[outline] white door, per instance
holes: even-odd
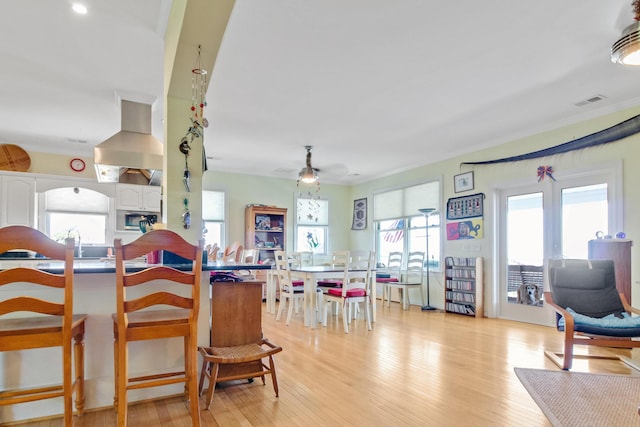
[[[542,289],[548,289],[545,261],[550,258],[588,258],[588,241],[595,238],[597,231],[612,235],[617,233],[616,224],[622,224],[622,204],[613,202],[622,198],[615,195],[622,193],[618,190],[618,169],[614,167],[605,170],[557,177],[557,181],[550,181],[499,190],[499,226],[500,232],[498,241],[499,265],[497,299],[499,317],[531,323],[546,325],[554,325],[554,312],[543,302]]]

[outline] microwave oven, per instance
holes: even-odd
[[[124,220],[124,229],[129,230],[141,230],[140,223],[144,221],[148,221],[148,224],[155,224],[157,221],[157,214],[135,213],[126,213]]]

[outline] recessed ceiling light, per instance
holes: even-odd
[[[82,15],[86,15],[88,11],[85,5],[84,5],[80,3],[73,3],[72,6],[72,10],[76,13]]]

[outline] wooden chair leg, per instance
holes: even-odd
[[[189,391],[189,400],[192,423],[192,427],[200,427],[200,415],[199,400],[198,387],[196,383],[197,373],[197,357],[196,346],[191,344],[192,337],[186,337],[185,343],[188,347],[188,352],[185,353],[185,373],[188,378],[187,383]]]
[[[116,396],[117,404],[117,427],[127,427],[127,412],[128,408],[127,395],[128,369],[128,342],[119,342],[118,347],[117,361],[118,365],[117,378],[117,392]]]
[[[84,405],[85,401],[84,392],[84,335],[83,331],[74,336],[74,359],[75,367],[74,374],[75,378],[74,382],[74,386],[76,394],[75,406],[79,417],[82,417],[84,413]]]
[[[209,377],[209,381],[206,399],[206,404],[204,409],[209,409],[212,402],[213,395],[215,390],[216,384],[219,368],[219,364],[215,363],[211,363],[211,372]]]
[[[276,397],[279,397],[279,391],[276,372],[275,363],[275,362],[272,355],[270,355],[269,358],[269,363],[272,381],[274,390]]]
[[[207,371],[209,363],[206,359],[203,359],[203,361],[199,380],[198,387],[198,395],[201,397],[204,386],[205,377],[207,377]]]
[[[293,309],[295,304],[295,297],[291,296],[293,297],[285,298],[288,299],[288,307],[287,316],[285,324],[288,325],[291,319],[293,313]]]
[[[367,326],[368,330],[372,330],[371,321],[371,309],[370,311],[371,304],[371,300],[369,296],[367,296],[365,300],[365,311]]]
[[[118,391],[119,377],[118,360],[119,356],[117,335],[114,340],[113,349],[114,371],[114,393],[113,402],[114,410],[118,411],[117,410],[118,406]]]
[[[62,348],[62,376],[63,374],[62,383],[64,415],[63,417],[65,427],[73,427],[73,385],[71,368],[72,364],[71,358],[72,354],[71,350],[72,346],[71,342],[64,342]]]
[[[284,310],[286,302],[286,298],[281,295],[280,298],[278,309],[276,317],[276,321],[279,321]]]
[[[345,333],[349,333],[349,327],[348,329],[349,319],[349,303],[346,302],[346,299],[343,303],[342,309],[342,313],[344,328]]]

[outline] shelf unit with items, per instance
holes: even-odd
[[[274,252],[277,250],[285,250],[286,240],[286,219],[287,209],[275,207],[258,205],[248,205],[245,210],[245,248],[249,249],[254,248],[258,250],[258,262],[275,262],[275,256]]]
[[[472,258],[454,257],[445,257],[445,311],[460,314],[476,317],[484,317],[483,296],[483,257]]]

